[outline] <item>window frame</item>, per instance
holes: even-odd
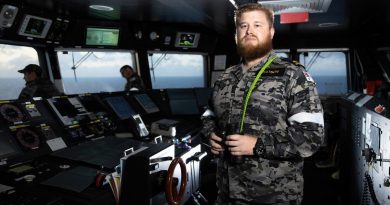
[[[152,50],[148,50],[147,52],[147,56],[148,68],[147,72],[149,72],[151,87],[153,89],[171,89],[169,88],[154,88],[153,85],[153,77],[150,72],[151,72],[150,67],[149,57],[151,53],[156,54],[156,53],[161,54],[171,54],[194,55],[198,55],[202,56],[203,62],[203,87],[201,88],[205,88],[208,87],[208,79],[209,56],[207,53],[203,52],[188,52],[172,51],[168,51]],[[180,87],[183,88],[189,88],[187,87]]]
[[[341,52],[345,54],[346,70],[346,86],[347,86],[345,95],[351,88],[350,81],[351,83],[350,76],[350,72],[351,74],[350,67],[350,49],[348,48],[299,48],[301,49],[297,49],[297,56],[298,60],[301,53],[306,52]],[[333,94],[321,94],[319,95],[327,97],[336,96],[341,96],[344,94],[337,94],[339,95]]]
[[[138,75],[141,76],[141,74],[137,55],[138,55],[136,51],[131,49],[111,49],[91,48],[64,48],[60,47],[62,48],[55,48],[54,51],[56,57],[60,79],[60,83],[59,83],[63,89],[62,89],[65,94],[70,95],[77,94],[75,93],[65,93],[65,87],[63,77],[61,72],[61,68],[60,64],[59,57],[57,54],[58,52],[62,52],[66,51],[71,52],[100,52],[125,53],[129,53],[131,57],[131,61],[134,63],[130,66],[134,66],[132,67],[137,70]],[[120,66],[119,68],[118,66],[118,74],[119,72]],[[107,92],[105,91],[98,91],[101,92]],[[124,90],[120,90],[118,91],[122,91]]]

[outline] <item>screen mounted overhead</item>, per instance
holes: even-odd
[[[120,31],[119,28],[103,28],[91,27],[87,27],[86,34],[86,39],[85,43],[86,45],[95,46],[118,46],[119,36]]]
[[[197,48],[200,34],[198,33],[192,33],[182,32],[178,32],[176,36],[176,38],[175,47],[188,48]]]
[[[18,34],[23,36],[39,38],[45,38],[49,30],[53,20],[40,17],[29,15],[25,15],[24,19],[19,29],[19,30]]]

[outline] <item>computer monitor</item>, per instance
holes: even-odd
[[[105,100],[107,103],[115,113],[117,117],[121,120],[125,120],[130,118],[133,115],[137,114],[134,110],[126,100],[123,96],[114,96],[110,97],[106,97]]]
[[[53,20],[31,15],[25,15],[24,19],[19,29],[18,34],[23,36],[39,38],[45,38],[49,30]]]
[[[153,113],[158,112],[160,111],[158,107],[157,106],[147,94],[143,93],[144,94],[135,94],[134,96],[137,101],[142,107],[145,111],[145,112],[149,114]]]
[[[65,126],[73,125],[74,124],[78,124],[76,117],[79,114],[86,113],[85,109],[80,102],[76,97],[69,97],[71,98],[65,97],[55,97],[51,98],[48,98],[47,100],[49,104],[58,117]]]
[[[86,45],[95,46],[118,46],[120,29],[118,28],[105,28],[91,27],[87,27],[86,30],[86,36],[85,43]]]
[[[197,48],[200,35],[199,33],[180,32],[179,32],[178,32],[176,36],[176,38],[175,47],[186,48]]]
[[[167,92],[169,100],[169,103],[172,115],[194,115],[199,114],[199,108],[198,106],[196,97],[194,92],[193,89],[168,89]]]
[[[91,112],[96,114],[99,113],[106,113],[107,111],[107,109],[99,99],[95,95],[87,94],[82,94],[78,96],[82,104],[88,112]]]

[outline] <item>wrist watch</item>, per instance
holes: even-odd
[[[263,143],[261,139],[258,138],[256,141],[256,143],[253,149],[253,152],[254,156],[255,156],[259,157],[264,155],[265,153],[265,148]]]

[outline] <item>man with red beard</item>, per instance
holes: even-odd
[[[242,63],[228,68],[219,78],[214,85],[213,102],[210,109],[205,112],[202,117],[204,126],[202,132],[209,140],[212,153],[219,156],[217,166],[217,185],[218,189],[217,204],[300,204],[303,196],[303,158],[311,156],[320,146],[323,140],[324,134],[323,109],[313,80],[303,67],[277,57],[272,48],[272,41],[275,31],[273,25],[273,12],[263,7],[259,4],[246,4],[239,7],[235,12],[236,34],[237,49],[242,58]]]

